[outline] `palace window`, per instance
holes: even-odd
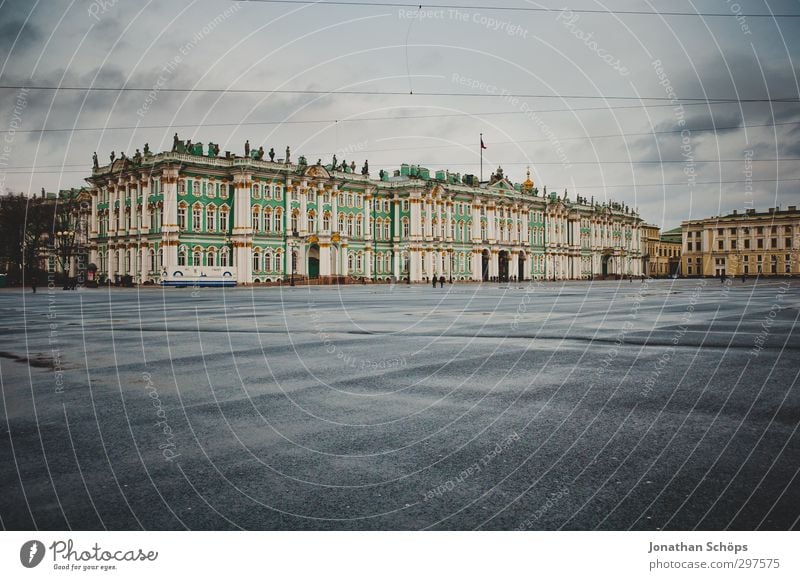
[[[282,199],[282,187],[278,186],[276,186],[274,190],[274,197],[277,201]]]
[[[228,267],[229,263],[230,251],[228,247],[224,247],[226,248],[223,248],[220,254],[220,266],[224,267]]]
[[[296,187],[293,187],[291,191],[291,201],[298,201],[298,192]]]
[[[193,181],[192,185],[192,189],[191,193],[195,196],[199,196],[201,191],[200,189],[200,185],[199,181]]]
[[[267,207],[264,209],[263,222],[263,227],[264,231],[268,232],[272,232],[272,212],[271,208]]]
[[[281,272],[282,271],[281,262],[282,254],[280,253],[275,253],[273,257],[273,270],[277,272]]]
[[[186,194],[186,181],[181,179],[178,183],[178,192],[181,196]]]
[[[274,223],[274,231],[279,233],[283,231],[283,227],[282,210],[279,208],[275,210]]]
[[[187,254],[187,250],[186,246],[182,246],[179,248],[178,257],[178,266],[186,266]]]
[[[294,211],[291,216],[291,229],[293,233],[297,231],[298,231],[298,214]]]
[[[375,223],[376,239],[383,239],[383,220],[380,218],[376,218]]]
[[[228,231],[228,209],[224,207],[220,209],[220,229],[223,233]]]
[[[391,231],[391,222],[387,219],[384,224],[384,238],[388,240],[392,238]]]
[[[209,231],[214,231],[216,226],[216,219],[215,221],[216,213],[216,208],[213,206],[209,206],[206,211],[206,229]]]
[[[353,254],[348,254],[348,272],[352,272],[353,270],[354,265],[353,258]]]
[[[212,182],[211,182],[207,184],[206,191],[208,197],[212,198],[216,196],[218,192],[218,185],[216,185]]]
[[[402,223],[402,234],[404,238],[408,238],[409,236],[409,222],[407,218],[403,218]]]
[[[361,237],[362,233],[362,219],[360,215],[359,215],[356,220],[355,225],[355,232],[354,234],[356,238]]]
[[[260,197],[260,187],[258,184],[254,184],[251,188],[251,193],[253,198],[255,199],[259,199]]]
[[[186,206],[179,206],[177,211],[177,215],[178,225],[179,229],[183,230],[186,228],[186,224],[187,210]]]
[[[216,262],[217,252],[215,248],[210,248],[207,253],[206,258],[206,265],[212,267],[216,266],[217,264]]]
[[[198,266],[202,266],[202,251],[200,247],[195,247],[192,257],[192,264],[189,265]]]
[[[404,212],[408,212],[409,210],[409,204],[408,200],[403,200],[402,203],[402,211]]]
[[[261,271],[261,254],[259,249],[255,249],[253,253],[252,258],[253,263],[252,266],[254,272]]]
[[[254,206],[252,210],[252,229],[257,232],[260,228],[260,211],[258,206]]]
[[[192,214],[192,227],[193,231],[200,231],[202,228],[202,213],[200,207],[194,207]]]
[[[328,232],[330,231],[330,215],[329,213],[325,213],[324,215],[323,213],[323,231]]]

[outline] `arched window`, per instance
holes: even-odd
[[[263,223],[264,231],[268,232],[272,232],[272,212],[271,208],[267,207],[264,208]]]
[[[391,223],[389,219],[387,219],[384,224],[384,238],[388,240],[392,239],[391,230]]]
[[[207,231],[216,231],[216,207],[213,205],[209,205],[206,210],[206,227]]]
[[[224,247],[221,251],[220,256],[220,266],[224,267],[228,267],[230,264],[230,251],[228,247]]]
[[[349,237],[353,237],[354,227],[354,220],[352,215],[347,216],[347,233]]]
[[[362,216],[360,215],[356,217],[355,224],[355,229],[354,233],[355,237],[361,237],[362,235]]]
[[[219,225],[220,231],[224,232],[228,232],[228,208],[224,206],[220,208],[220,216]]]
[[[206,265],[212,267],[217,266],[217,249],[212,247],[208,249],[206,257]]]
[[[194,205],[192,213],[192,231],[200,231],[202,228],[202,209],[200,205]]]
[[[277,272],[282,272],[282,269],[283,270],[281,265],[282,261],[282,253],[280,252],[276,252],[273,257],[273,270]]]
[[[316,215],[314,211],[313,210],[308,212],[308,217],[307,215],[308,223],[308,230],[311,232],[316,232],[317,229],[316,224]]]
[[[186,204],[179,204],[177,211],[177,217],[178,225],[179,229],[183,230],[186,228],[187,208]]]
[[[252,229],[256,232],[260,230],[260,210],[259,206],[253,206],[252,211]]]
[[[159,248],[158,253],[158,267],[161,268],[163,267],[164,263],[163,257],[164,253],[162,248]]]
[[[269,271],[273,269],[272,252],[271,250],[266,250],[264,254],[263,261],[264,270]]]
[[[280,207],[275,210],[274,223],[274,232],[283,232],[283,224],[282,211]]]
[[[197,267],[202,266],[202,249],[200,246],[196,246],[193,251],[192,261],[191,265]]]
[[[252,259],[253,262],[252,267],[254,272],[257,272],[261,270],[261,252],[259,248],[253,250]]]
[[[349,252],[348,257],[348,273],[352,272],[353,270],[354,263],[353,258],[353,254]]]
[[[157,268],[156,263],[156,255],[154,249],[150,249],[149,252],[149,271],[152,272],[156,271]]]
[[[257,184],[253,184],[251,188],[252,198],[256,199],[260,198],[260,186]]]
[[[356,262],[356,269],[361,272],[363,265],[363,256],[362,252],[357,253]]]
[[[300,213],[296,210],[292,212],[290,222],[291,227],[291,231],[294,232],[298,231],[298,214]]]
[[[186,266],[188,249],[187,250],[186,246],[180,246],[178,253],[178,266]]]
[[[330,213],[326,211],[323,215],[323,231],[326,232],[330,232]]]
[[[402,221],[402,231],[404,239],[409,237],[409,223],[408,218],[404,217]]]
[[[376,236],[377,239],[383,239],[383,222],[382,218],[377,218],[375,222],[375,226]]]

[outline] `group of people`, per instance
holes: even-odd
[[[432,278],[432,284],[433,288],[436,288],[437,281],[442,289],[444,287],[445,279],[443,275],[438,278],[434,275]]]

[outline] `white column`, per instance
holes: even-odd
[[[331,276],[331,268],[330,243],[320,243],[319,246],[319,272],[320,276]]]
[[[372,240],[372,202],[373,200],[371,194],[368,193],[363,196],[363,223],[364,231],[362,232],[364,240]]]
[[[320,233],[323,232],[322,226],[323,220],[324,211],[323,198],[323,192],[321,188],[314,188],[316,203],[316,233]],[[320,264],[321,262],[321,256],[320,258]],[[320,272],[321,275],[321,269]]]
[[[393,237],[397,240],[399,240],[401,233],[401,203],[400,199],[394,199],[393,202]],[[397,275],[399,278],[399,270]]]
[[[476,199],[471,206],[472,233],[471,235],[473,243],[477,243],[481,241],[481,226],[480,204]]]
[[[331,233],[340,231],[340,226],[338,223],[338,192],[337,187],[335,184],[331,193]]]

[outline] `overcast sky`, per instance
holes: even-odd
[[[5,190],[30,192],[80,186],[90,171],[93,150],[104,163],[112,150],[130,155],[148,141],[152,151],[170,147],[173,133],[242,154],[244,140],[282,155],[287,145],[313,162],[332,158],[369,162],[373,174],[404,162],[479,174],[479,132],[484,134],[484,178],[500,164],[512,181],[523,181],[528,164],[537,185],[601,200],[614,199],[638,208],[644,220],[670,229],[685,219],[726,213],[735,208],[783,206],[800,202],[800,107],[799,103],[683,104],[682,110],[651,98],[797,99],[800,95],[797,60],[800,50],[800,18],[736,18],[733,13],[800,13],[798,2],[577,1],[570,8],[725,13],[729,18],[529,12],[490,10],[487,5],[563,8],[561,3],[448,1],[477,8],[414,10],[387,6],[326,6],[283,3],[167,0],[146,3],[129,1],[0,1],[0,85],[155,88],[152,93],[1,89],[0,179]],[[170,93],[163,88],[398,91],[400,95],[341,95],[202,92]],[[410,93],[479,93],[483,96],[428,96]],[[511,93],[553,98],[502,96]],[[62,131],[25,132],[44,128]]]

